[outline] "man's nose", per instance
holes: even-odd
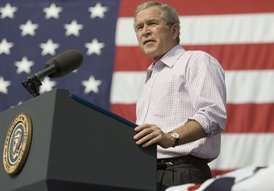
[[[150,27],[148,25],[144,25],[143,27],[142,34],[145,36],[149,34],[150,34],[151,30],[150,32]]]

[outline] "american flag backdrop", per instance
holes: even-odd
[[[41,0],[13,0],[7,1],[1,0],[0,7],[0,112],[25,101],[31,99],[31,95],[22,87],[21,82],[34,73],[43,69],[46,62],[54,56],[68,49],[76,49],[83,53],[84,59],[82,66],[76,71],[58,79],[43,78],[40,93],[47,92],[54,88],[62,88],[67,89],[72,93],[113,112],[131,121],[135,122],[135,104],[144,82],[145,70],[151,62],[139,49],[133,28],[133,17],[135,8],[142,0],[61,0],[57,1]],[[222,144],[221,153],[217,160],[213,161],[210,165],[215,174],[252,165],[261,166],[269,165],[274,163],[274,6],[274,0],[228,0],[224,1],[216,0],[168,0],[164,1],[175,7],[180,15],[181,25],[181,43],[185,49],[197,49],[207,51],[218,59],[226,72],[228,121],[226,129],[222,136]]]

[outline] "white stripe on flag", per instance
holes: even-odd
[[[274,152],[270,149],[274,148],[274,133],[259,133],[237,134],[231,134],[225,133],[227,134],[222,134],[222,138],[221,151],[220,155],[217,159],[210,163],[211,169],[215,169],[222,170],[240,168],[253,165],[254,166],[267,166],[273,164],[274,158]]]
[[[274,90],[273,86],[274,82],[274,70],[260,70],[248,71],[226,71],[226,75],[227,97],[227,102],[230,103],[267,103],[274,102]]]
[[[227,97],[228,103],[274,103],[274,90],[273,86],[274,82],[274,70],[255,70],[253,71],[226,71],[226,75]],[[111,101],[112,104],[118,104],[116,103],[127,104],[134,104],[137,100],[143,86],[145,78],[145,72],[114,72],[112,84]]]
[[[274,42],[274,13],[259,13],[257,14],[240,14],[218,15],[186,16],[180,17],[181,25],[181,44],[185,45],[198,44],[200,45],[205,44],[228,44],[257,43]],[[116,46],[137,46],[138,44],[133,27],[133,18],[129,17],[122,17],[118,19],[116,35]]]
[[[114,72],[113,75],[112,81],[111,98],[111,102],[112,104],[119,103],[127,104],[136,103],[136,102],[144,84],[146,73],[144,72]]]

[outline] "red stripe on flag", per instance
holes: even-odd
[[[145,71],[152,62],[152,60],[143,54],[139,47],[124,47],[118,46],[117,48],[116,46],[115,60],[114,71]],[[128,59],[130,58],[136,58],[134,59]]]
[[[111,107],[111,111],[118,115],[119,115],[124,118],[133,122],[137,121],[136,120],[136,105],[134,104],[112,104]]]
[[[209,53],[218,59],[222,65],[225,70],[259,70],[274,69],[274,43],[267,44],[238,44],[231,45],[233,44],[227,45],[206,45],[184,46],[188,50],[203,50]]]
[[[169,0],[168,3],[169,4],[177,9],[177,12],[181,15],[197,15],[220,14],[226,14],[249,13],[272,12],[273,12],[274,2],[273,0],[236,0],[238,1],[232,0],[227,0],[223,1],[217,0],[201,0],[197,1],[189,0]],[[122,0],[121,3],[119,16],[124,17],[131,17],[134,15],[135,9],[139,4],[144,2],[144,0],[136,0],[132,1],[126,0]]]
[[[274,103],[269,103],[267,104],[228,104],[227,107],[228,119],[227,123],[227,127],[224,132],[231,133],[263,133],[274,132],[274,122],[273,118],[274,114]]]
[[[227,169],[223,170],[215,169],[211,169],[212,178],[213,177],[214,177],[218,175],[222,175],[228,173],[232,171],[236,170],[238,169]]]
[[[269,104],[227,104],[227,111],[228,115],[227,126],[224,132],[227,133],[263,133],[274,132],[274,122],[272,119],[274,115],[274,103]],[[117,114],[135,123],[136,118],[135,113],[135,104],[112,104],[112,111]]]
[[[252,44],[230,45],[199,45],[183,46],[187,50],[203,50],[211,54],[219,60],[225,70],[259,70],[274,69],[274,43],[270,43],[268,44]],[[152,60],[146,57],[141,51],[138,47],[117,47],[116,50],[115,66],[114,71],[145,71],[150,64],[151,64]],[[130,60],[126,55],[130,55],[131,58],[139,58]]]

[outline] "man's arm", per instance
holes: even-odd
[[[164,148],[174,147],[175,143],[175,138],[171,137],[170,133],[164,133],[157,125],[153,124],[144,124],[135,128],[136,134],[134,137],[134,141],[135,140],[137,145],[142,145],[140,146],[146,147],[150,146],[154,144],[157,144]],[[190,120],[183,125],[173,130],[179,134],[179,145],[184,144],[206,137],[206,133],[200,124],[194,120]]]

